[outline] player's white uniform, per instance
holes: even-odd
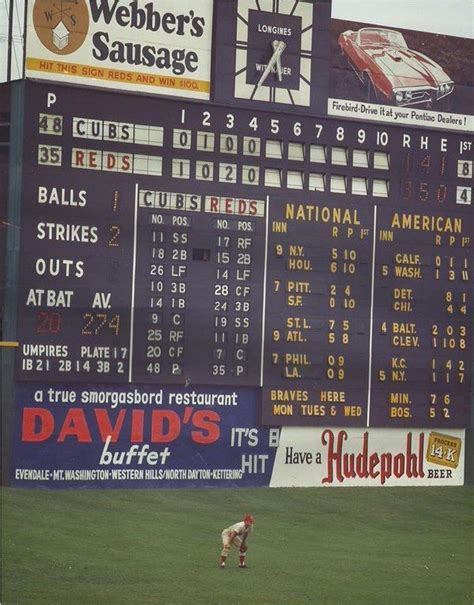
[[[252,529],[251,525],[246,527],[245,523],[243,521],[235,524],[223,530],[222,534],[221,534],[224,547],[221,554],[225,556],[230,546],[233,546],[237,548],[240,548],[243,538],[249,535]],[[234,533],[237,534],[231,541],[231,537]]]

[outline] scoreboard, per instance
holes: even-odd
[[[172,99],[141,97],[26,81],[24,119],[25,137],[19,282],[17,380],[128,384],[132,383],[252,387],[259,389],[261,421],[264,425],[384,427],[467,427],[472,379],[472,206],[473,164],[472,141],[466,134],[352,121]]]

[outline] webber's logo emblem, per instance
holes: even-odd
[[[43,45],[53,53],[61,55],[71,54],[81,47],[87,35],[89,27],[89,14],[86,0],[36,0],[33,9],[33,20],[35,31]]]

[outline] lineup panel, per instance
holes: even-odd
[[[317,424],[399,426],[463,426],[467,418],[472,343],[469,323],[472,214],[472,143],[467,136],[280,114],[154,99],[130,98],[125,108],[110,94],[28,84],[27,129],[31,146],[25,153],[19,305],[21,349],[17,367],[17,379],[101,382],[147,382],[249,386],[262,387],[262,421],[268,424]],[[56,100],[47,107],[52,89]]]
[[[145,382],[155,380],[179,384],[207,382],[226,384],[257,385],[260,379],[263,263],[259,262],[264,256],[265,203],[261,200],[215,196],[184,195],[171,192],[140,191],[137,229],[145,244],[138,247],[135,285],[134,354],[131,375],[134,381]],[[173,210],[166,210],[167,205],[173,206]]]

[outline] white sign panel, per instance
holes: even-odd
[[[391,107],[351,100],[328,98],[328,114],[332,116],[341,117],[347,117],[358,116],[366,120],[376,121],[402,125],[428,127],[440,129],[446,129],[466,132],[474,132],[474,120],[472,116],[464,114],[458,114],[419,109],[407,107]]]
[[[77,0],[73,2],[62,0],[36,0],[29,3],[28,16],[26,65],[27,77],[151,93],[209,99],[211,54],[213,1],[173,0],[132,0]]]
[[[333,74],[328,102],[328,115],[430,128],[472,132],[474,128],[472,112],[472,66],[470,60],[474,48],[473,3],[466,0],[457,0],[447,3],[424,0],[405,0],[395,3],[389,0],[372,0],[361,3],[345,0],[334,0],[332,7],[331,46],[331,65]]]
[[[274,464],[270,487],[307,487],[396,486],[464,485],[464,430],[437,431],[414,429],[356,429],[284,427],[281,432],[279,445]]]
[[[396,3],[391,0],[364,0],[364,2],[355,2],[351,0],[332,0],[332,17],[336,19],[352,20],[398,28],[406,28],[447,35],[469,38],[474,38],[474,8],[472,0],[451,0],[447,3],[443,0],[400,0]]]

